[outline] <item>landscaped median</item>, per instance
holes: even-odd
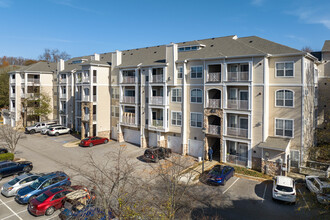
[[[78,140],[70,142],[64,144],[63,147],[71,148],[74,147],[78,147],[80,142],[81,142],[81,140]]]

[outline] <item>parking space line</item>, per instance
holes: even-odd
[[[307,202],[306,201],[301,191],[300,190],[299,188],[298,190],[302,197],[309,211],[310,211],[310,209]]]
[[[4,202],[1,204],[0,205],[0,206],[6,204],[10,203],[11,202],[16,201],[14,200],[9,200],[11,201]]]
[[[265,198],[266,191],[268,186],[268,184],[265,184],[265,187],[263,195],[262,204],[264,202]]]
[[[11,215],[1,219],[2,220],[4,220],[9,218],[15,215],[13,214]],[[18,214],[28,211],[26,210],[26,209],[19,212],[15,213]]]
[[[45,220],[50,220],[55,218],[59,216],[54,215],[56,216],[51,217]]]
[[[6,206],[9,210],[21,220],[24,220],[15,212],[6,204],[0,199],[0,202]]]
[[[221,194],[225,194],[239,179],[240,178],[237,178],[224,192]]]

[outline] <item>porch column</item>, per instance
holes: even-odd
[[[226,163],[226,157],[227,153],[226,144],[226,140],[222,140],[222,146],[223,150],[222,161],[220,161]]]
[[[249,143],[248,146],[248,162],[247,166],[248,168],[252,168],[252,152],[251,143]]]

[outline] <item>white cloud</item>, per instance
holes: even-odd
[[[8,0],[0,0],[0,8],[6,8],[10,7],[10,1]]]
[[[286,13],[291,14],[297,16],[299,19],[308,24],[320,24],[324,25],[327,29],[330,29],[330,14],[326,5],[325,5],[321,7],[302,7],[292,12],[288,12]]]
[[[259,6],[263,5],[264,1],[265,0],[252,0],[251,3],[252,5]]]

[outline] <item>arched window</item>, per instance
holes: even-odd
[[[276,106],[287,107],[293,107],[293,101],[294,95],[293,91],[287,90],[279,90],[277,91],[276,92]]]
[[[191,92],[191,103],[202,103],[202,99],[203,93],[201,89],[192,89]]]

